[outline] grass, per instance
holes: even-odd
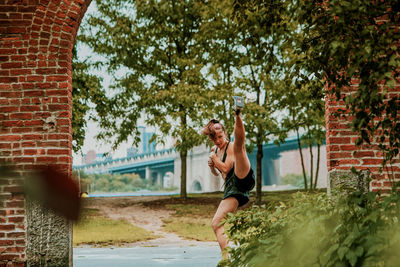
[[[171,217],[163,220],[164,224],[163,227],[165,231],[176,233],[182,238],[203,241],[217,241],[211,226],[211,222],[220,200],[223,195],[222,193],[214,192],[213,193],[193,194],[188,194],[188,200],[182,200],[182,203],[172,204],[165,204],[165,208],[174,211]],[[263,204],[283,201],[284,202],[292,198],[293,194],[304,190],[289,190],[285,191],[262,192],[262,200]],[[255,197],[255,193],[252,191],[251,198],[254,205]],[[205,201],[205,199],[215,199],[214,204],[210,204],[210,201]],[[225,226],[226,229],[229,226]]]
[[[164,221],[163,229],[168,232],[172,232],[178,234],[181,238],[200,241],[217,241],[211,227],[211,221],[216,209],[215,205],[187,204],[167,204],[165,208],[176,211],[172,216],[167,219],[162,220]]]
[[[192,217],[190,218],[197,217],[195,218],[202,217],[209,218],[213,216],[217,208],[213,205],[195,204],[167,204],[165,209],[174,210],[175,212],[176,213],[172,216],[181,217]]]
[[[128,243],[152,239],[158,237],[150,232],[142,228],[135,226],[124,220],[114,220],[101,216],[97,209],[84,209],[82,213],[81,218],[78,222],[74,224],[73,231],[73,245],[77,246],[85,244],[97,246],[119,245],[123,245],[124,243]]]
[[[165,206],[165,208],[176,211],[170,218],[163,220],[164,224],[163,227],[165,231],[172,232],[178,234],[182,238],[191,240],[204,241],[208,242],[211,241],[216,241],[216,238],[211,226],[212,219],[217,209],[217,205],[213,204],[169,204]],[[226,229],[229,226],[225,226]]]
[[[141,203],[148,208],[153,209],[167,209],[173,211],[171,216],[163,220],[163,230],[167,232],[173,232],[185,239],[203,241],[217,241],[211,226],[211,222],[223,194],[219,192],[212,193],[194,194],[188,194],[188,199],[182,199],[177,196],[172,196],[169,198],[145,202]],[[153,239],[159,237],[144,229],[133,225],[126,221],[120,220],[117,221],[101,216],[97,209],[84,209],[81,220],[74,225],[74,233],[73,240],[74,246],[86,244],[97,246],[122,245],[128,243]],[[262,197],[263,204],[289,200],[295,192],[303,190],[292,190],[286,191],[263,192]],[[127,199],[126,202],[120,203],[120,207],[132,205]],[[254,205],[255,197],[254,192],[251,192],[251,200]]]
[[[202,218],[193,219],[191,218],[179,218],[173,217],[168,219],[164,219],[163,221],[165,225],[163,227],[164,231],[171,232],[178,234],[182,238],[191,240],[204,241],[216,241],[216,238],[212,230],[211,225],[211,219],[209,218],[206,219]]]
[[[164,224],[163,229],[168,232],[172,232],[178,234],[181,238],[185,239],[192,240],[207,242],[216,242],[217,240],[211,226],[212,216],[209,218],[196,218],[194,222],[192,218],[177,218],[175,217],[163,220]],[[226,231],[230,226],[226,224],[224,227]]]

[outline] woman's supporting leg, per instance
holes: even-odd
[[[224,219],[228,213],[234,213],[237,209],[239,204],[236,198],[232,197],[228,197],[220,202],[220,203],[212,221],[212,227],[216,236],[222,252],[223,254],[223,259],[227,259],[228,255],[225,250],[227,248],[228,244],[228,239],[224,232],[224,225],[220,224],[223,218]]]
[[[251,167],[250,162],[247,155],[245,147],[245,130],[243,122],[240,113],[236,115],[235,114],[235,118],[234,137],[235,137],[234,144],[234,149],[235,165],[234,172],[236,177],[240,179],[245,178],[249,172]]]

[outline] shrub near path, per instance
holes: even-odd
[[[398,188],[383,196],[378,192],[353,192],[346,197],[343,193],[333,194],[329,196],[325,193],[296,193],[292,200],[271,205],[257,207],[232,215],[226,220],[232,225],[227,234],[238,246],[231,249],[231,257],[230,267],[239,266],[272,266],[277,267],[296,266],[300,267],[323,266],[400,266],[398,251],[400,247],[400,227],[398,223],[400,215],[400,192]]]

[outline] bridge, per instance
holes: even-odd
[[[175,186],[179,188],[180,184],[181,162],[178,153],[173,149],[166,149],[158,151],[147,153],[138,154],[132,157],[126,157],[77,166],[73,166],[73,170],[83,170],[86,174],[101,173],[137,173],[142,179],[148,179],[153,183],[157,183],[165,187]],[[210,149],[203,144],[189,151],[187,159],[187,187],[188,192],[202,191],[201,192],[221,190],[223,183],[221,179],[212,175],[208,168],[207,163]],[[298,146],[297,139],[287,139],[286,142],[279,145],[272,143],[265,144],[263,148],[262,171],[262,185],[268,185],[279,184],[280,172],[279,160],[285,151],[293,151],[298,154]],[[257,148],[248,156],[254,171],[256,171],[256,160]],[[294,163],[292,162],[285,167],[290,168]]]
[[[151,152],[138,154],[132,157],[128,157],[113,159],[76,166],[73,166],[73,170],[83,170],[86,174],[106,173],[110,173],[112,174],[117,173],[121,174],[126,173],[137,173],[142,178],[151,180],[153,182],[163,184],[163,177],[167,174],[174,173],[174,158],[176,157],[176,153],[174,149],[167,149]]]

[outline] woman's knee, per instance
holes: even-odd
[[[221,227],[220,222],[221,224],[222,218],[216,217],[214,217],[212,221],[211,225],[215,233],[220,227]]]

